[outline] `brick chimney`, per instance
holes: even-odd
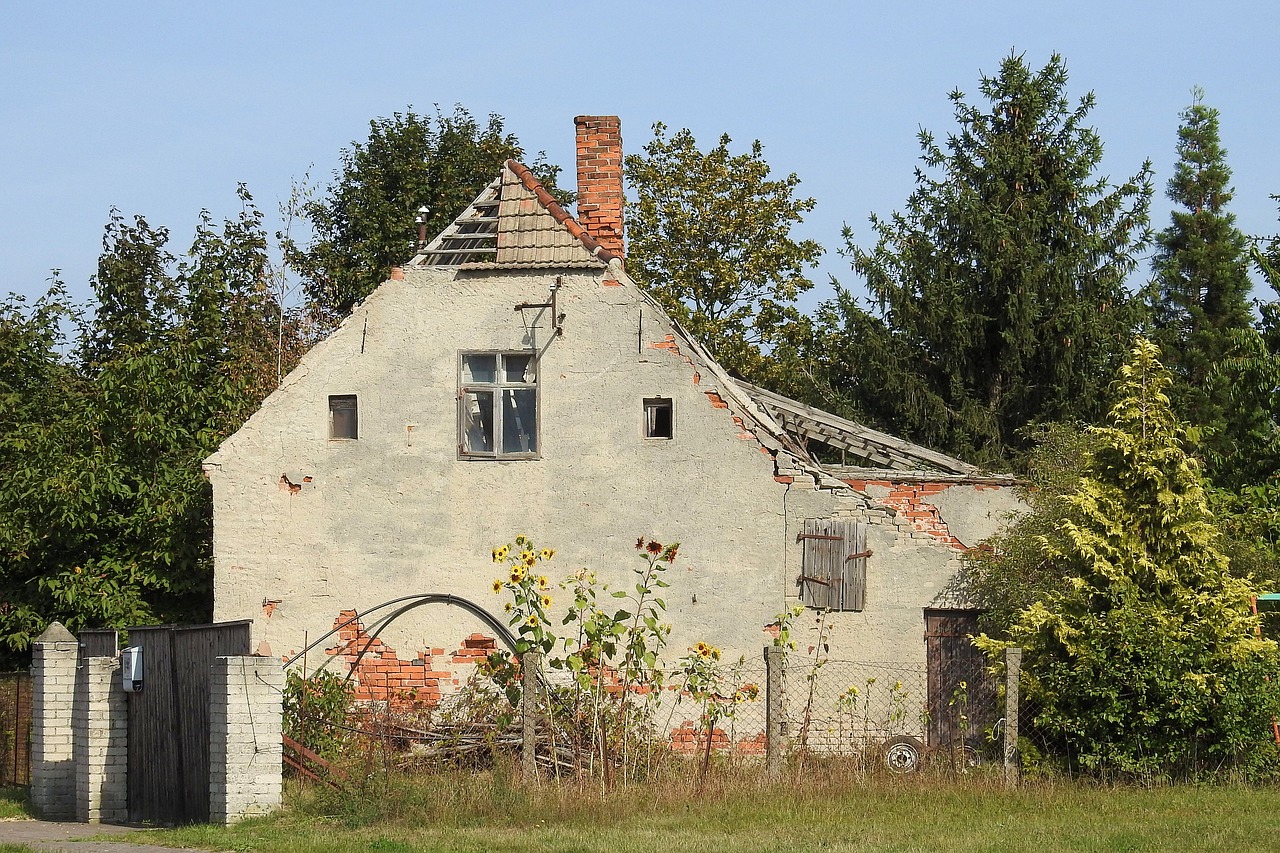
[[[606,249],[620,256],[624,255],[623,230],[623,159],[620,120],[617,116],[579,116],[575,118],[576,134],[578,194],[577,205],[578,221],[585,231]]]

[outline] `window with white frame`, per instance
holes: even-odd
[[[464,458],[491,459],[536,458],[538,453],[538,408],[535,355],[531,352],[467,352],[460,355],[459,426],[459,453]]]

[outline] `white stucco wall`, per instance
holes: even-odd
[[[715,375],[668,348],[652,346],[674,330],[625,278],[607,273],[563,273],[557,301],[565,316],[563,337],[554,335],[548,310],[513,310],[518,303],[544,303],[556,274],[415,269],[381,286],[332,336],[315,348],[254,417],[207,462],[215,503],[215,620],[254,618],[254,643],[267,640],[276,656],[290,655],[331,627],[338,612],[424,591],[464,595],[501,613],[501,601],[488,588],[495,575],[489,549],[522,533],[558,551],[549,573],[556,578],[588,565],[615,589],[632,587],[638,535],[681,542],[680,557],[669,572],[670,660],[701,638],[755,661],[767,637],[761,629],[796,596],[802,550],[794,539],[806,519],[850,514],[870,521],[867,611],[832,616],[833,640],[844,654],[922,664],[922,608],[936,605],[955,567],[958,551],[872,506],[860,495],[815,489],[811,476],[779,483],[772,455],[707,394],[720,392]],[[527,349],[539,353],[539,460],[479,461],[458,459],[458,368],[460,351]],[[381,636],[404,659],[432,646],[456,649],[460,640],[483,626],[459,611],[434,606],[402,619]],[[355,393],[359,402],[359,439],[328,439],[328,397]],[[642,438],[642,400],[650,396],[674,400],[675,438],[667,441]],[[972,529],[985,511],[956,494],[950,511]]]

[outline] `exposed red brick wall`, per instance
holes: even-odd
[[[878,501],[894,509],[911,524],[913,529],[927,534],[957,549],[965,550],[968,546],[953,536],[937,507],[930,499],[956,484],[950,483],[902,483],[883,480],[848,479],[844,481],[857,491],[866,493],[868,486],[878,486],[890,490],[887,496],[877,497]]]
[[[348,668],[354,672],[355,691],[354,698],[358,701],[386,701],[395,706],[408,704],[435,705],[448,693],[461,686],[464,677],[453,669],[453,665],[472,665],[481,661],[497,648],[496,639],[475,632],[462,642],[460,648],[448,653],[442,648],[434,648],[427,652],[420,652],[412,659],[401,659],[395,650],[379,638],[370,639],[361,620],[357,619],[339,630],[337,643],[326,650],[326,654],[342,657]],[[345,610],[340,613],[334,623],[334,628],[356,616],[356,610]]]
[[[579,116],[575,118],[576,132],[578,193],[577,206],[578,222],[603,248],[624,256],[623,223],[623,156],[620,120],[617,116]]]
[[[738,739],[735,743],[724,729],[715,726],[711,733],[711,750],[724,752],[731,751],[740,755],[763,756],[766,751],[766,733],[762,731],[752,737]],[[706,733],[699,730],[692,720],[686,720],[678,727],[671,730],[670,735],[673,752],[695,755],[704,752],[707,746]]]

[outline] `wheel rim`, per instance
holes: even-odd
[[[904,742],[898,742],[890,745],[886,751],[885,758],[888,769],[896,773],[907,773],[915,771],[919,765],[919,752],[912,744]]]

